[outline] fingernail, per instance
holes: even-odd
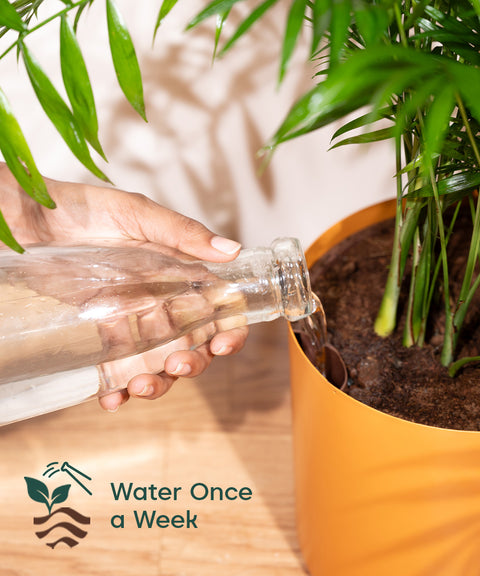
[[[191,366],[190,365],[186,363],[180,362],[177,366],[174,371],[170,373],[177,376],[185,376],[189,374],[192,370]]]
[[[218,349],[214,349],[212,350],[213,354],[218,355],[226,355],[230,353],[231,353],[232,349],[230,346],[224,345]]]
[[[150,383],[142,384],[141,380],[137,381],[134,380],[131,385],[130,392],[136,396],[148,396],[152,394],[154,390],[152,385]]]
[[[144,386],[144,388],[137,394],[140,396],[150,396],[152,393],[153,395],[154,390],[153,386],[149,384],[148,384]]]
[[[119,410],[120,404],[121,403],[116,403],[118,404],[114,404],[110,407],[106,406],[104,406],[107,412],[111,413],[115,413]]]
[[[218,236],[214,236],[211,240],[211,245],[217,250],[225,254],[231,255],[237,252],[241,248],[241,244],[235,241],[222,237]]]
[[[116,391],[106,396],[101,399],[101,405],[107,412],[114,413],[118,411],[121,405],[125,403],[128,399],[128,395],[125,395],[121,392]]]

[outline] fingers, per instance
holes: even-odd
[[[174,247],[185,253],[203,260],[220,262],[232,260],[238,253],[241,247],[239,243],[233,240],[213,234],[210,230],[200,223],[175,212],[169,211],[168,217],[165,223],[164,232],[167,236],[169,245]]]
[[[113,392],[105,396],[99,398],[99,403],[101,407],[105,410],[109,412],[116,412],[122,404],[128,400],[129,395],[127,390],[121,390],[119,391]]]
[[[102,408],[110,412],[116,412],[121,405],[127,401],[129,397],[141,398],[151,400],[157,399],[165,394],[172,386],[179,376],[190,377],[196,376],[203,372],[211,362],[212,356],[207,345],[204,345],[193,351],[181,351],[172,353],[165,361],[165,371],[159,374],[140,374],[134,377],[129,381],[127,389],[114,392],[100,398],[99,402]]]
[[[124,404],[130,397],[143,398],[151,400],[156,399],[164,395],[170,389],[177,378],[164,373],[156,375],[146,374],[141,374],[131,379],[126,389],[114,392],[99,398],[99,403],[102,408],[110,412],[116,412],[122,404]]]
[[[187,350],[175,352],[168,356],[165,362],[165,372],[173,376],[180,377],[195,377],[202,373],[209,365],[213,357],[209,349],[209,345],[203,345],[194,350],[187,351]]]
[[[202,345],[195,350],[186,351],[177,351],[168,356],[165,362],[165,372],[173,376],[180,377],[196,377],[206,370],[212,360],[214,355],[228,355],[236,353],[240,351],[245,343],[248,333],[248,327],[240,327],[216,335],[209,344]]]
[[[219,356],[234,354],[240,351],[244,346],[248,333],[248,326],[243,326],[219,333],[215,335],[210,344],[210,350],[212,354]]]
[[[178,377],[194,377],[200,375],[209,365],[214,355],[227,355],[237,353],[242,349],[248,334],[248,327],[245,326],[217,334],[209,344],[203,345],[194,350],[175,351],[165,359],[165,371],[159,374],[139,374],[131,379],[126,390],[114,392],[99,399],[101,407],[110,412],[116,412],[120,406],[128,400],[129,396],[152,400],[159,398],[168,392]]]
[[[138,194],[131,194],[129,197],[131,210],[125,218],[125,222],[118,222],[127,232],[129,225],[133,230],[133,238],[139,232],[134,230],[135,226],[140,227],[143,238],[154,243],[165,244],[202,260],[222,262],[232,260],[239,252],[241,245],[236,241],[216,235],[199,222],[181,214],[163,207],[148,199]],[[132,226],[131,214],[135,214],[135,225]]]
[[[130,380],[127,390],[130,396],[134,397],[150,399],[151,400],[156,399],[164,395],[170,389],[177,378],[164,373],[162,373],[157,375],[143,374],[136,376]]]

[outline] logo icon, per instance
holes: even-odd
[[[44,481],[29,477],[25,477],[28,494],[33,501],[45,504],[48,514],[34,517],[33,524],[41,528],[34,533],[40,539],[48,538],[46,545],[53,548],[62,543],[71,548],[77,545],[87,534],[86,528],[90,523],[90,518],[66,505],[58,507],[58,505],[65,503],[69,497],[72,484],[63,484],[56,487],[51,491]],[[89,495],[93,494],[86,485],[92,478],[66,462],[61,463],[53,462],[48,464],[42,476],[49,479],[60,473],[64,473]]]

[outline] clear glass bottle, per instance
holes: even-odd
[[[297,239],[283,238],[274,241],[270,247],[241,251],[235,261],[221,264],[198,261],[171,249],[152,249],[106,245],[60,246],[52,245],[32,246],[22,256],[10,250],[0,250],[0,425],[56,410],[126,387],[132,377],[141,373],[158,373],[162,371],[166,357],[176,350],[192,349],[209,340],[218,332],[237,326],[272,320],[282,315],[292,322],[312,313],[316,307],[302,250]]]

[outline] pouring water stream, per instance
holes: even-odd
[[[348,382],[348,376],[346,367],[338,351],[327,342],[327,325],[326,316],[321,301],[315,293],[313,297],[316,304],[316,310],[310,315],[291,323],[293,331],[298,337],[306,355],[315,367],[333,384],[341,389],[345,389]]]

